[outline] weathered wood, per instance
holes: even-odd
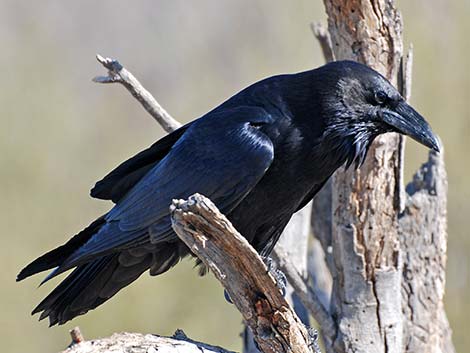
[[[172,353],[234,353],[219,347],[191,340],[179,329],[173,337],[167,337],[149,334],[131,333],[116,333],[107,338],[85,341],[75,344],[73,344],[61,353],[102,353],[115,352],[138,353],[155,353],[159,352]]]
[[[80,343],[84,341],[84,338],[79,327],[77,327],[79,326],[75,327],[69,331],[72,341],[71,345]]]
[[[275,253],[277,249],[284,254],[282,255],[289,257],[292,263],[295,263],[296,269],[302,276],[306,276],[307,272],[307,262],[308,244],[311,233],[311,223],[312,203],[310,202],[303,208],[294,214],[282,234],[278,242],[275,247]]]
[[[325,309],[329,312],[330,304],[330,300],[332,289],[332,278],[330,270],[327,264],[327,257],[332,257],[327,255],[318,239],[312,238],[311,244],[308,255],[308,278],[312,279],[309,285]]]
[[[274,249],[274,254],[279,252],[289,257],[291,265],[295,263],[296,271],[305,276],[307,275],[307,259],[309,239],[311,234],[311,229],[310,225],[311,221],[312,203],[310,202],[303,208],[294,214],[284,230],[279,240]],[[309,311],[299,299],[288,277],[287,284],[285,298],[305,325],[309,325]],[[259,351],[253,341],[253,335],[247,326],[243,334],[244,338],[243,353],[258,353]],[[276,266],[279,266],[275,256],[272,257],[276,262]]]
[[[312,216],[311,220],[314,237],[320,242],[324,255],[324,260],[331,276],[335,269],[334,266],[332,248],[332,218],[333,214],[332,209],[332,181],[330,178],[313,200],[312,211]],[[315,261],[319,261],[319,259],[309,259],[311,264]],[[318,271],[323,270],[324,267],[322,263]],[[311,268],[310,272],[317,271],[313,268]],[[316,274],[312,274],[312,276],[319,276]]]
[[[225,287],[233,302],[242,314],[245,322],[250,328],[261,351],[265,353],[298,352],[310,353],[308,332],[283,296],[259,255],[251,246],[244,237],[239,234],[225,216],[221,214],[213,203],[202,195],[195,194],[186,201],[180,200],[174,200],[171,210],[173,228],[182,241],[199,257]]]
[[[328,26],[335,58],[339,60],[350,59],[364,63],[374,68],[395,82],[403,49],[402,38],[402,21],[401,16],[395,5],[395,0],[324,0],[328,21]]]
[[[438,154],[432,151],[427,162],[420,168],[406,188],[407,196],[405,210],[399,217],[401,247],[403,259],[402,306],[404,318],[404,329],[403,352],[451,353],[455,352],[451,339],[451,332],[443,306],[443,299],[445,287],[445,277],[447,241],[447,214],[446,210],[447,180],[442,151]]]
[[[285,256],[289,257],[291,264],[295,264],[295,268],[303,277],[307,277],[307,260],[309,239],[311,235],[311,222],[312,204],[310,201],[306,206],[294,214],[284,230],[274,249],[274,254],[280,252]],[[303,323],[307,325],[309,322],[308,311],[304,308],[298,308],[303,304],[298,302],[295,290],[287,278],[286,298],[289,303],[296,311]],[[275,255],[273,257],[279,267],[281,266],[277,261]]]
[[[358,171],[340,171],[334,176],[331,197],[331,208],[332,220],[331,228],[323,222],[315,221],[314,225],[325,250],[329,249],[331,239],[333,266],[328,262],[334,277],[331,309],[336,320],[335,352],[454,352],[450,336],[450,329],[443,308],[442,300],[444,291],[446,238],[445,227],[445,186],[446,180],[442,157],[432,153],[426,168],[435,172],[420,171],[414,181],[431,179],[429,172],[434,176],[434,186],[439,185],[439,196],[430,197],[430,189],[422,185],[419,192],[407,196],[403,189],[404,138],[389,134],[376,140],[363,167]],[[324,0],[328,17],[329,30],[335,58],[360,61],[376,69],[398,86],[404,97],[409,98],[411,87],[411,73],[412,53],[410,49],[406,61],[402,56],[403,47],[401,35],[402,27],[401,17],[392,0]],[[324,200],[328,206],[330,201],[326,194]]]
[[[409,102],[411,97],[412,77],[413,57],[413,46],[410,44],[408,51],[401,59],[399,72],[397,80],[397,85],[400,92],[405,99],[405,100]],[[406,137],[402,135],[399,135],[398,148],[398,159],[396,177],[397,200],[396,204],[398,208],[398,212],[401,213],[404,209],[406,200],[406,196],[404,179],[405,155]]]
[[[314,22],[316,23],[311,23],[310,27],[314,35],[318,41],[322,50],[322,52],[326,62],[330,62],[335,60],[334,53],[332,48],[331,39],[328,31],[320,22]]]
[[[338,352],[401,352],[402,322],[400,313],[397,309],[401,304],[399,295],[401,280],[401,265],[399,261],[399,240],[397,228],[397,190],[396,183],[399,137],[394,134],[387,134],[376,139],[363,166],[357,171],[349,170],[336,172],[332,186],[332,208],[333,212],[332,233],[333,254],[335,266],[332,305],[332,311],[337,320],[337,334],[334,340],[334,349]],[[355,0],[351,1],[337,0],[324,0],[335,59],[351,59],[367,64],[380,72],[395,84],[402,53],[402,20],[392,0]]]

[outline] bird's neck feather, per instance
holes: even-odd
[[[325,168],[334,170],[345,164],[348,168],[353,162],[356,168],[362,164],[372,141],[379,133],[373,123],[368,123],[360,118],[348,116],[354,108],[349,106],[333,95],[337,94],[337,83],[316,70],[313,70],[297,74],[285,76],[287,84],[283,84],[284,90],[283,94],[287,108],[296,124],[304,125],[303,131],[318,142],[313,152],[318,162],[331,164]],[[318,82],[323,83],[318,86]],[[311,114],[315,112],[315,117]]]

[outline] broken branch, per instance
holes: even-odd
[[[173,228],[179,237],[202,261],[214,274],[223,285],[237,308],[241,312],[246,323],[251,329],[260,350],[265,353],[295,352],[310,353],[311,340],[306,329],[283,296],[259,255],[244,237],[240,235],[230,222],[216,207],[210,200],[196,193],[187,200],[174,200],[170,208]]]

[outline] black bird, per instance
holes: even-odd
[[[169,206],[173,198],[185,198],[197,192],[210,198],[261,255],[268,256],[293,213],[310,201],[336,169],[343,165],[361,165],[374,138],[382,133],[395,132],[405,134],[432,149],[439,151],[439,143],[427,122],[409,105],[383,76],[364,65],[349,61],[338,61],[310,71],[267,78],[246,88],[200,118],[180,128],[120,165],[97,183],[91,191],[92,197],[114,201],[115,206],[63,245],[38,258],[20,272],[18,281],[44,270],[55,269],[43,282],[69,269],[75,268],[32,312],[41,312],[40,319],[49,317],[50,325],[61,324],[100,305],[149,269],[150,275],[158,275],[168,270],[191,252],[171,229]]]

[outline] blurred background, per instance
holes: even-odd
[[[0,254],[1,303],[0,330],[3,352],[58,352],[69,343],[68,329],[80,325],[86,338],[97,338],[121,331],[147,332],[169,335],[181,327],[191,338],[237,350],[241,349],[241,318],[237,311],[224,301],[222,288],[210,275],[200,279],[188,260],[163,276],[152,278],[146,274],[103,306],[63,326],[49,329],[47,323],[29,315],[30,311],[53,288],[54,282],[37,289],[41,276],[17,284],[14,277],[26,263],[67,239],[109,208],[111,203],[91,199],[87,194],[91,186],[120,162],[151,144],[165,133],[127,92],[119,85],[102,86],[91,82],[92,77],[106,72],[94,59],[95,53],[118,58],[144,85],[173,116],[183,122],[196,118],[252,82],[274,74],[306,70],[323,64],[320,48],[309,29],[310,21],[326,21],[321,0],[285,1],[280,0],[232,1],[201,0],[189,3],[183,0],[111,1],[2,1],[0,5],[0,185],[0,222],[2,226]],[[444,141],[449,179],[449,238],[446,307],[458,352],[469,351],[468,318],[470,314],[469,278],[470,230],[470,71],[468,67],[470,52],[470,0],[416,0],[399,2],[405,24],[405,40],[414,44],[413,104],[425,116]],[[426,157],[426,150],[410,141],[407,145],[407,179]]]

